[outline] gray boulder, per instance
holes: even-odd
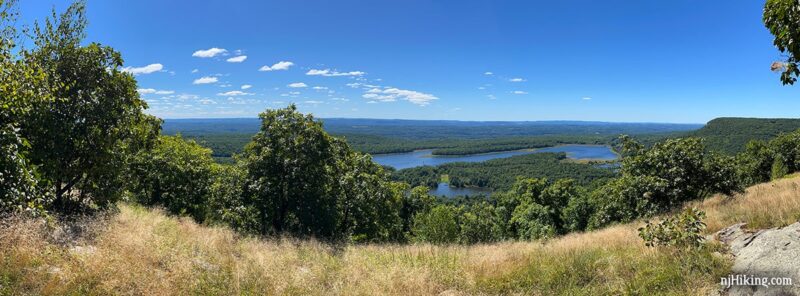
[[[749,231],[744,228],[744,223],[736,224],[721,230],[715,234],[715,238],[729,247],[730,252],[735,258],[731,277],[721,280],[724,284],[725,280],[732,285],[722,289],[730,295],[800,295],[800,222],[785,227],[754,231]],[[784,285],[790,281],[792,285]]]

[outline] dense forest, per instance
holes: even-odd
[[[537,153],[490,160],[482,162],[458,163],[449,163],[434,167],[425,166],[400,170],[393,173],[395,179],[415,186],[420,185],[435,187],[443,175],[448,175],[450,186],[459,187],[485,187],[500,191],[510,190],[517,178],[532,178],[557,179],[569,178],[575,180],[578,185],[589,186],[616,176],[615,169],[593,163],[580,163],[568,159],[564,153]]]
[[[697,131],[689,132],[687,136],[704,138],[709,149],[729,154],[734,154],[743,151],[746,144],[751,141],[756,140],[768,140],[781,134],[791,132],[800,128],[800,119],[772,119],[750,118],[717,118],[710,121],[703,127]]]

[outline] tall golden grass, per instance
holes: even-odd
[[[262,239],[239,236],[228,228],[198,225],[189,219],[166,216],[162,211],[121,204],[118,213],[107,218],[88,223],[95,232],[63,239],[62,230],[54,229],[42,220],[6,219],[0,226],[0,295],[65,295],[642,295],[706,295],[717,290],[718,279],[728,273],[731,262],[711,249],[692,253],[676,253],[670,250],[645,247],[635,230],[641,223],[614,226],[594,232],[572,234],[543,242],[508,242],[469,246],[398,245],[382,244],[335,247],[309,240],[279,239]],[[707,211],[709,232],[740,221],[750,223],[754,227],[769,227],[794,222],[800,215],[800,177],[751,187],[743,195],[732,198],[717,196],[695,204]]]
[[[709,233],[714,232],[731,225],[742,222],[747,223],[747,227],[755,229],[767,228],[783,226],[800,221],[800,176],[795,175],[790,177],[767,183],[759,184],[746,189],[745,193],[730,197],[718,195],[699,202],[691,203],[690,206],[696,206],[707,212],[707,229]]]

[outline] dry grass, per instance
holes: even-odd
[[[708,233],[712,233],[730,225],[742,222],[746,223],[749,228],[757,229],[783,226],[800,221],[800,179],[797,175],[767,183],[759,184],[749,188],[742,194],[733,197],[717,196],[689,205],[701,207],[707,214]]]
[[[393,245],[358,245],[336,249],[318,242],[287,239],[266,240],[240,237],[227,228],[202,226],[189,220],[170,217],[159,211],[121,204],[119,213],[100,221],[105,225],[89,227],[98,231],[84,235],[64,235],[62,230],[55,231],[40,220],[6,220],[0,224],[0,295],[188,295],[448,295],[706,295],[716,290],[718,278],[728,273],[731,262],[710,249],[694,253],[674,253],[667,250],[644,247],[636,232],[637,223],[615,226],[594,232],[573,234],[545,242],[509,242],[471,246]],[[715,197],[696,203],[708,213],[709,232],[739,222],[747,222],[753,227],[769,227],[796,222],[800,216],[800,177],[750,187],[745,194],[733,198]]]

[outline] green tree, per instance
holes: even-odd
[[[562,226],[565,232],[582,231],[586,230],[590,218],[593,214],[595,210],[588,195],[584,192],[580,192],[580,193],[570,198],[565,208],[561,212],[561,220],[563,224]]]
[[[17,17],[16,8],[16,1],[8,1],[0,0],[0,212],[20,211],[36,215],[44,215],[51,196],[48,191],[42,190],[36,177],[36,169],[29,161],[27,153],[30,144],[19,135],[19,123],[20,117],[28,113],[32,105],[36,102],[47,100],[48,96],[39,85],[44,78],[43,74],[36,65],[29,63],[17,55],[15,22]]]
[[[421,242],[426,242],[434,244],[444,244],[457,242],[459,235],[459,228],[457,220],[457,211],[453,206],[445,205],[437,205],[426,212],[420,213],[415,216],[412,231],[414,241]]]
[[[800,129],[794,132],[782,134],[770,141],[769,145],[774,158],[780,158],[783,162],[788,173],[800,171]]]
[[[21,133],[31,144],[30,158],[38,167],[43,179],[47,180],[55,194],[53,209],[63,213],[107,207],[119,198],[124,187],[127,163],[135,150],[144,146],[143,142],[153,138],[157,133],[159,122],[153,117],[143,114],[147,104],[139,98],[135,81],[132,76],[119,70],[123,63],[121,55],[111,48],[94,43],[84,46],[80,44],[85,34],[85,3],[81,1],[74,3],[60,16],[53,12],[53,16],[42,25],[37,24],[34,29],[35,50],[25,53],[26,61],[40,66],[46,75],[42,84],[54,99],[36,103],[21,121]]]
[[[337,233],[343,238],[351,238],[357,242],[375,242],[402,239],[402,224],[400,213],[406,187],[402,184],[391,182],[381,166],[373,162],[370,155],[352,151],[342,143],[339,160],[338,185],[337,209],[339,218]]]
[[[412,188],[409,194],[404,195],[400,216],[403,222],[403,231],[407,233],[409,232],[413,223],[414,216],[418,213],[428,211],[435,203],[435,197],[429,194],[430,189],[426,186],[417,186]]]
[[[782,178],[788,174],[788,169],[786,165],[784,160],[780,157],[776,157],[778,158],[775,158],[771,167],[771,170],[770,179],[773,180],[781,179]]]
[[[160,136],[152,149],[146,150],[139,153],[131,165],[135,177],[131,189],[139,202],[148,205],[159,205],[164,207],[170,212],[177,215],[188,215],[201,222],[205,221],[209,212],[210,188],[212,183],[215,164],[211,156],[211,150],[203,147],[192,140],[185,140],[179,136]]]
[[[501,240],[503,236],[502,228],[497,224],[502,223],[498,217],[494,206],[485,201],[471,205],[463,210],[458,220],[460,225],[459,243],[469,244],[493,242]]]
[[[336,209],[336,198],[331,190],[336,182],[336,147],[335,140],[323,131],[322,125],[311,116],[300,114],[293,104],[287,108],[269,111],[259,114],[262,121],[261,129],[245,149],[244,158],[248,176],[248,189],[254,196],[255,205],[258,209],[262,234],[281,234],[310,235],[322,237],[334,237],[337,224],[336,213],[330,209]]]
[[[261,114],[262,124],[261,129],[247,146],[241,160],[245,175],[242,201],[248,207],[252,207],[257,215],[258,233],[265,234],[307,236],[335,240],[353,239],[357,241],[380,241],[401,239],[402,220],[399,213],[403,203],[404,186],[390,181],[389,177],[382,167],[374,163],[369,155],[354,152],[344,141],[330,136],[323,130],[321,122],[316,121],[313,116],[300,114],[293,104],[284,109],[269,110]]]
[[[771,174],[771,170],[774,160],[774,156],[767,143],[763,141],[751,141],[746,145],[745,150],[740,153],[736,156],[736,166],[738,170],[738,176],[744,186],[748,186],[769,181]]]
[[[554,236],[558,233],[557,222],[554,218],[557,215],[555,209],[536,203],[527,203],[519,206],[514,210],[511,221],[515,226],[517,230],[517,238],[524,240],[532,240],[549,238]]]
[[[786,60],[781,62],[775,62],[771,67],[773,71],[781,71],[781,80],[784,85],[790,85],[795,83],[800,72],[800,68],[798,68],[798,60],[800,57],[800,44],[798,44],[800,37],[800,2],[793,0],[767,0],[764,7],[763,14],[763,21],[766,26],[774,37],[773,44],[781,53],[786,54]]]
[[[243,166],[242,162],[238,162],[232,165],[216,165],[213,176],[213,181],[210,187],[210,221],[224,224],[232,227],[241,233],[258,234],[260,229],[260,219],[258,209],[252,195],[245,194],[247,177],[246,170]]]

